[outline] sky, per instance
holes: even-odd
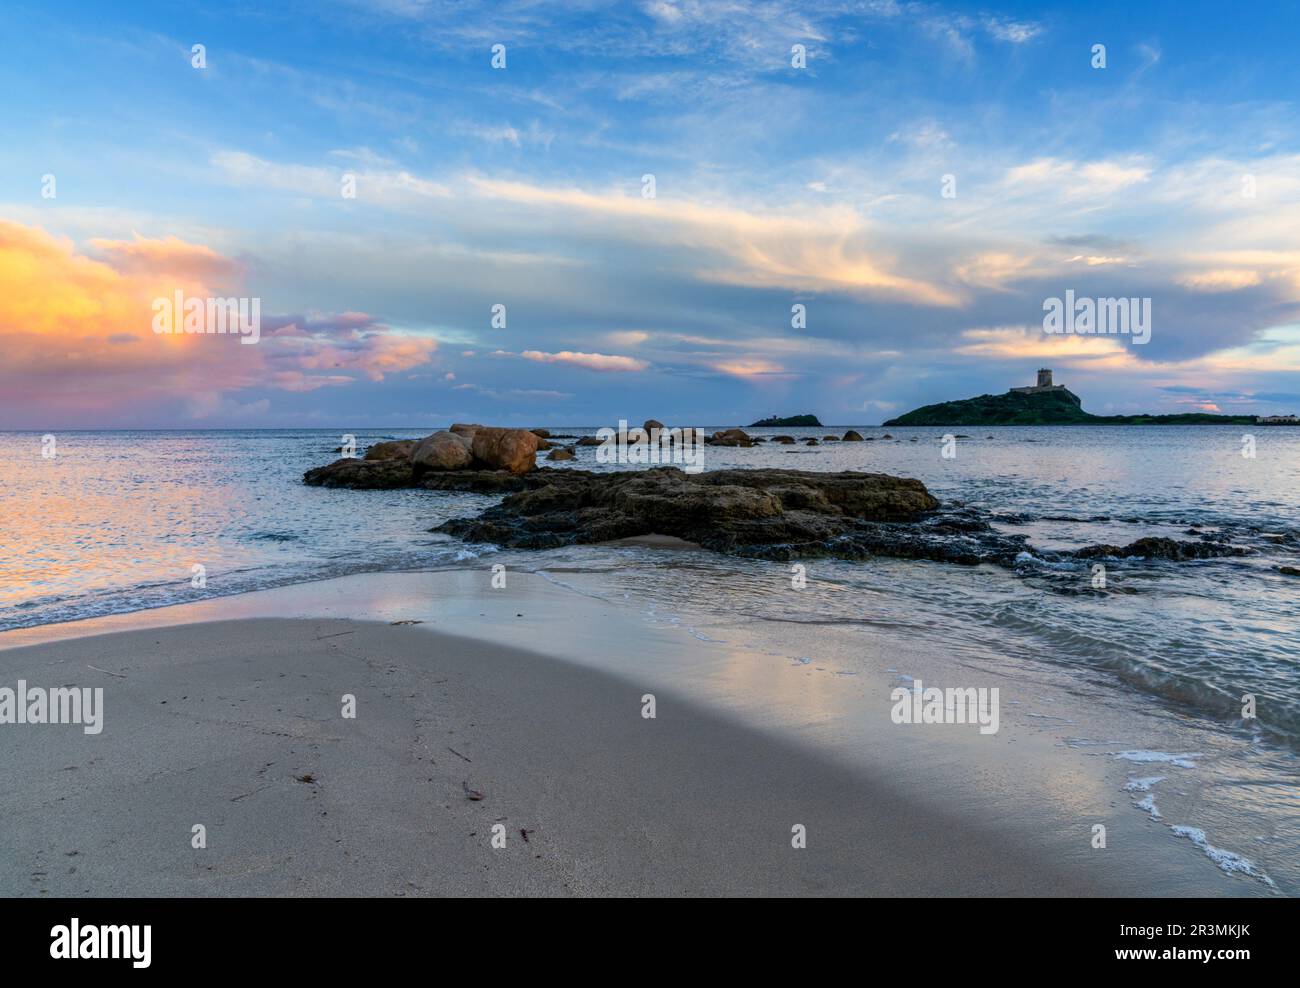
[[[9,3],[1,7],[0,222],[0,429],[299,427],[398,428],[475,421],[506,425],[743,424],[766,415],[816,413],[825,424],[874,424],[919,405],[1025,386],[1046,366],[1096,414],[1148,412],[1300,413],[1300,14],[1295,3],[938,4],[867,0],[651,0],[642,3],[403,0],[282,0],[276,3]],[[1070,291],[1080,298],[1151,298],[1151,340],[1044,333],[1044,302]],[[261,337],[154,332],[155,299],[257,298]]]

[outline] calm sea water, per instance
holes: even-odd
[[[1229,717],[1245,691],[1265,698],[1267,729],[1300,736],[1300,578],[1279,573],[1279,566],[1300,566],[1300,428],[1254,428],[1254,457],[1243,456],[1242,428],[1012,428],[971,430],[950,460],[940,455],[942,430],[858,427],[873,442],[706,450],[706,468],[777,466],[814,470],[869,470],[918,477],[938,496],[986,509],[1008,532],[1024,532],[1037,549],[1064,549],[1095,543],[1125,544],[1150,534],[1195,539],[1194,525],[1253,548],[1247,557],[1175,564],[1131,562],[1108,565],[1106,593],[1092,592],[1090,564],[1050,565],[1029,556],[1017,570],[882,560],[876,563],[815,562],[825,594],[802,598],[821,621],[861,617],[859,590],[870,593],[874,620],[895,620],[954,649],[993,637],[1007,653],[1056,657],[1108,671],[1129,685]],[[485,496],[420,491],[360,492],[305,487],[302,472],[337,457],[335,431],[251,431],[66,432],[56,436],[55,456],[44,457],[40,433],[0,433],[10,457],[0,479],[0,629],[51,623],[362,571],[470,565],[491,548],[465,545],[428,531],[445,519],[477,512],[495,500]],[[620,580],[671,605],[696,606],[703,598],[727,614],[766,607],[771,567],[701,553],[664,573],[662,553],[620,549],[645,563],[619,567]],[[527,558],[528,566],[609,558],[612,549],[585,547]],[[357,432],[358,445],[422,432]],[[574,468],[603,469],[591,449],[581,449]],[[828,429],[753,430],[759,434],[824,435]],[[195,566],[202,566],[206,585],[194,587]]]
[[[1164,749],[1133,757],[1138,786],[1160,776],[1159,806],[1179,806],[1217,841],[1257,861],[1293,893],[1300,888],[1300,759],[1300,578],[1278,572],[1284,566],[1300,567],[1300,429],[1281,427],[1025,428],[969,429],[951,460],[940,455],[943,430],[857,427],[872,442],[705,450],[705,469],[770,466],[815,470],[869,470],[920,478],[938,497],[984,509],[1004,531],[1026,533],[1037,551],[1126,543],[1154,534],[1190,540],[1207,531],[1252,549],[1244,557],[1181,563],[1108,561],[1106,590],[1093,589],[1091,566],[1026,554],[1015,569],[882,559],[865,562],[808,561],[809,589],[794,592],[786,564],[633,546],[582,546],[542,553],[500,552],[429,532],[447,518],[477,513],[496,498],[425,491],[347,491],[305,487],[303,471],[336,458],[340,435],[330,430],[58,433],[55,457],[43,457],[40,433],[0,433],[9,456],[0,477],[0,630],[113,614],[364,571],[483,567],[489,559],[536,572],[578,591],[639,606],[648,620],[678,623],[700,636],[719,635],[795,662],[829,660],[843,670],[888,639],[931,648],[959,667],[993,669],[1082,698],[1111,717],[1100,738],[1070,737],[1071,712],[1044,705],[1041,716],[1063,728],[1063,744],[1144,747],[1125,732],[1154,709],[1163,719],[1143,736]],[[421,430],[354,433],[361,449],[373,441],[427,434]],[[823,436],[839,428],[751,430],[766,435]],[[627,469],[596,464],[594,450],[583,448],[572,468]],[[1257,697],[1258,719],[1241,719],[1241,696]],[[1172,754],[1191,753],[1196,773],[1162,760]],[[1254,456],[1242,456],[1246,431],[1254,436]],[[206,586],[194,587],[195,566],[202,566]],[[1153,793],[1138,788],[1133,804]]]

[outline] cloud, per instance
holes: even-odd
[[[623,331],[612,331],[604,334],[604,339],[617,346],[636,346],[645,342],[650,338],[650,334],[644,331],[630,330]]]
[[[625,219],[627,238],[716,254],[721,264],[695,268],[695,276],[704,280],[744,286],[836,291],[901,299],[917,304],[946,307],[960,304],[960,296],[940,285],[890,271],[890,258],[873,246],[873,233],[861,216],[849,207],[812,206],[789,212],[747,210],[662,196],[654,199],[611,192],[597,193],[575,188],[551,187],[472,176],[470,185],[485,199],[499,199],[531,207],[582,214],[607,224],[611,218]]]
[[[1148,181],[1152,170],[1150,164],[1138,159],[1105,159],[1082,162],[1073,160],[1044,157],[1010,168],[1003,181],[1004,188],[1019,193],[1037,187],[1049,187],[1058,196],[1066,199],[1103,198],[1134,185]]]
[[[348,202],[354,200],[343,196],[345,178],[354,178],[355,201],[396,209],[426,206],[432,201],[447,197],[451,191],[443,184],[419,178],[404,170],[374,168],[358,169],[272,162],[241,151],[225,150],[212,154],[210,162],[220,176],[232,184],[272,191],[288,192],[302,197]]]
[[[603,372],[627,372],[644,370],[650,366],[647,361],[626,356],[566,351],[551,353],[533,350],[520,352],[519,356],[532,361],[546,363],[563,363]]]
[[[1205,271],[1186,275],[1177,279],[1178,283],[1195,291],[1211,293],[1236,291],[1259,285],[1262,280],[1258,272],[1244,269],[1229,269]]]
[[[986,15],[983,21],[985,28],[990,35],[997,40],[1014,44],[1023,44],[1039,36],[1044,31],[1042,26],[1031,22],[1015,21]]]
[[[738,359],[720,361],[712,365],[716,370],[729,375],[742,378],[755,378],[767,376],[784,374],[785,370],[782,366],[772,361],[761,359]]]
[[[268,316],[260,343],[246,346],[230,334],[155,334],[153,302],[179,291],[189,298],[232,297],[244,267],[207,247],[175,239],[91,240],[97,256],[80,253],[71,240],[55,238],[39,228],[0,220],[0,412],[12,423],[113,423],[113,417],[174,408],[184,415],[250,415],[265,407],[261,398],[226,403],[227,394],[259,388],[296,392],[354,383],[359,378],[382,380],[385,374],[429,362],[437,346],[433,339],[394,332],[364,313],[349,312],[302,317]]]
[[[526,145],[536,146],[549,149],[555,138],[555,133],[542,127],[537,120],[533,120],[522,130],[508,123],[496,124],[485,124],[468,121],[457,123],[450,129],[452,133],[472,137],[490,144],[508,144],[515,148],[521,148]]]

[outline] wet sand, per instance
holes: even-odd
[[[1109,753],[1117,746],[1078,739],[1121,737],[1106,693],[1066,692],[1036,672],[960,664],[929,640],[771,621],[693,626],[659,602],[609,593],[601,574],[557,567],[546,573],[509,571],[508,588],[493,589],[490,559],[480,567],[419,573],[367,574],[0,634],[0,685],[103,687],[104,731],[88,736],[77,726],[0,725],[0,755],[10,796],[0,828],[0,895],[731,894],[1250,896],[1276,894],[1261,881],[1225,874],[1204,853],[1137,808],[1123,786],[1132,768]],[[1002,687],[1001,730],[987,737],[968,725],[899,726],[889,715],[899,669],[931,683],[968,682]],[[207,848],[191,848],[192,827],[206,827]],[[656,695],[656,718],[641,717],[644,694]],[[342,717],[343,694],[356,696],[356,718]],[[807,848],[791,847],[794,825],[806,827]],[[1106,826],[1107,847],[1092,847],[1093,827]],[[504,828],[505,847],[491,846],[496,824]]]
[[[247,619],[156,628],[61,641],[0,652],[5,681],[104,687],[104,731],[92,737],[74,725],[0,727],[9,794],[0,839],[0,893],[11,896],[140,895],[1008,895],[1141,894],[1140,882],[1073,869],[959,813],[940,813],[886,780],[824,759],[812,748],[758,730],[661,689],[653,720],[643,717],[642,689],[618,677],[532,653],[406,625],[338,620]],[[355,719],[342,716],[345,693],[356,697]],[[792,847],[794,826],[806,827],[806,848]],[[194,825],[206,830],[206,848],[192,848]],[[493,825],[503,827],[504,847],[493,847]]]

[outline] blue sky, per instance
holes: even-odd
[[[1300,412],[1300,161],[1295,6],[1175,3],[1052,6],[823,2],[480,3],[323,2],[274,4],[7,4],[0,17],[10,54],[0,69],[7,109],[0,122],[0,295],[0,426],[403,426],[463,421],[597,425],[646,418],[717,424],[811,410],[828,423],[875,423],[916,405],[1027,384],[1046,365],[1094,411]],[[148,299],[171,287],[261,298],[266,331],[257,347],[219,336],[167,346],[149,331]],[[1152,298],[1152,342],[1043,335],[1042,301],[1065,293]],[[36,271],[42,311],[18,298]],[[806,306],[807,327],[791,327],[791,305]],[[492,305],[506,305],[506,327],[491,326]],[[805,46],[806,68],[791,67],[791,46]],[[206,67],[192,67],[192,45],[205,45]],[[491,66],[494,44],[505,45],[506,68]],[[1106,67],[1092,67],[1094,44],[1106,45]],[[57,196],[42,198],[44,175],[56,176]],[[654,175],[655,198],[643,198],[643,175]]]

